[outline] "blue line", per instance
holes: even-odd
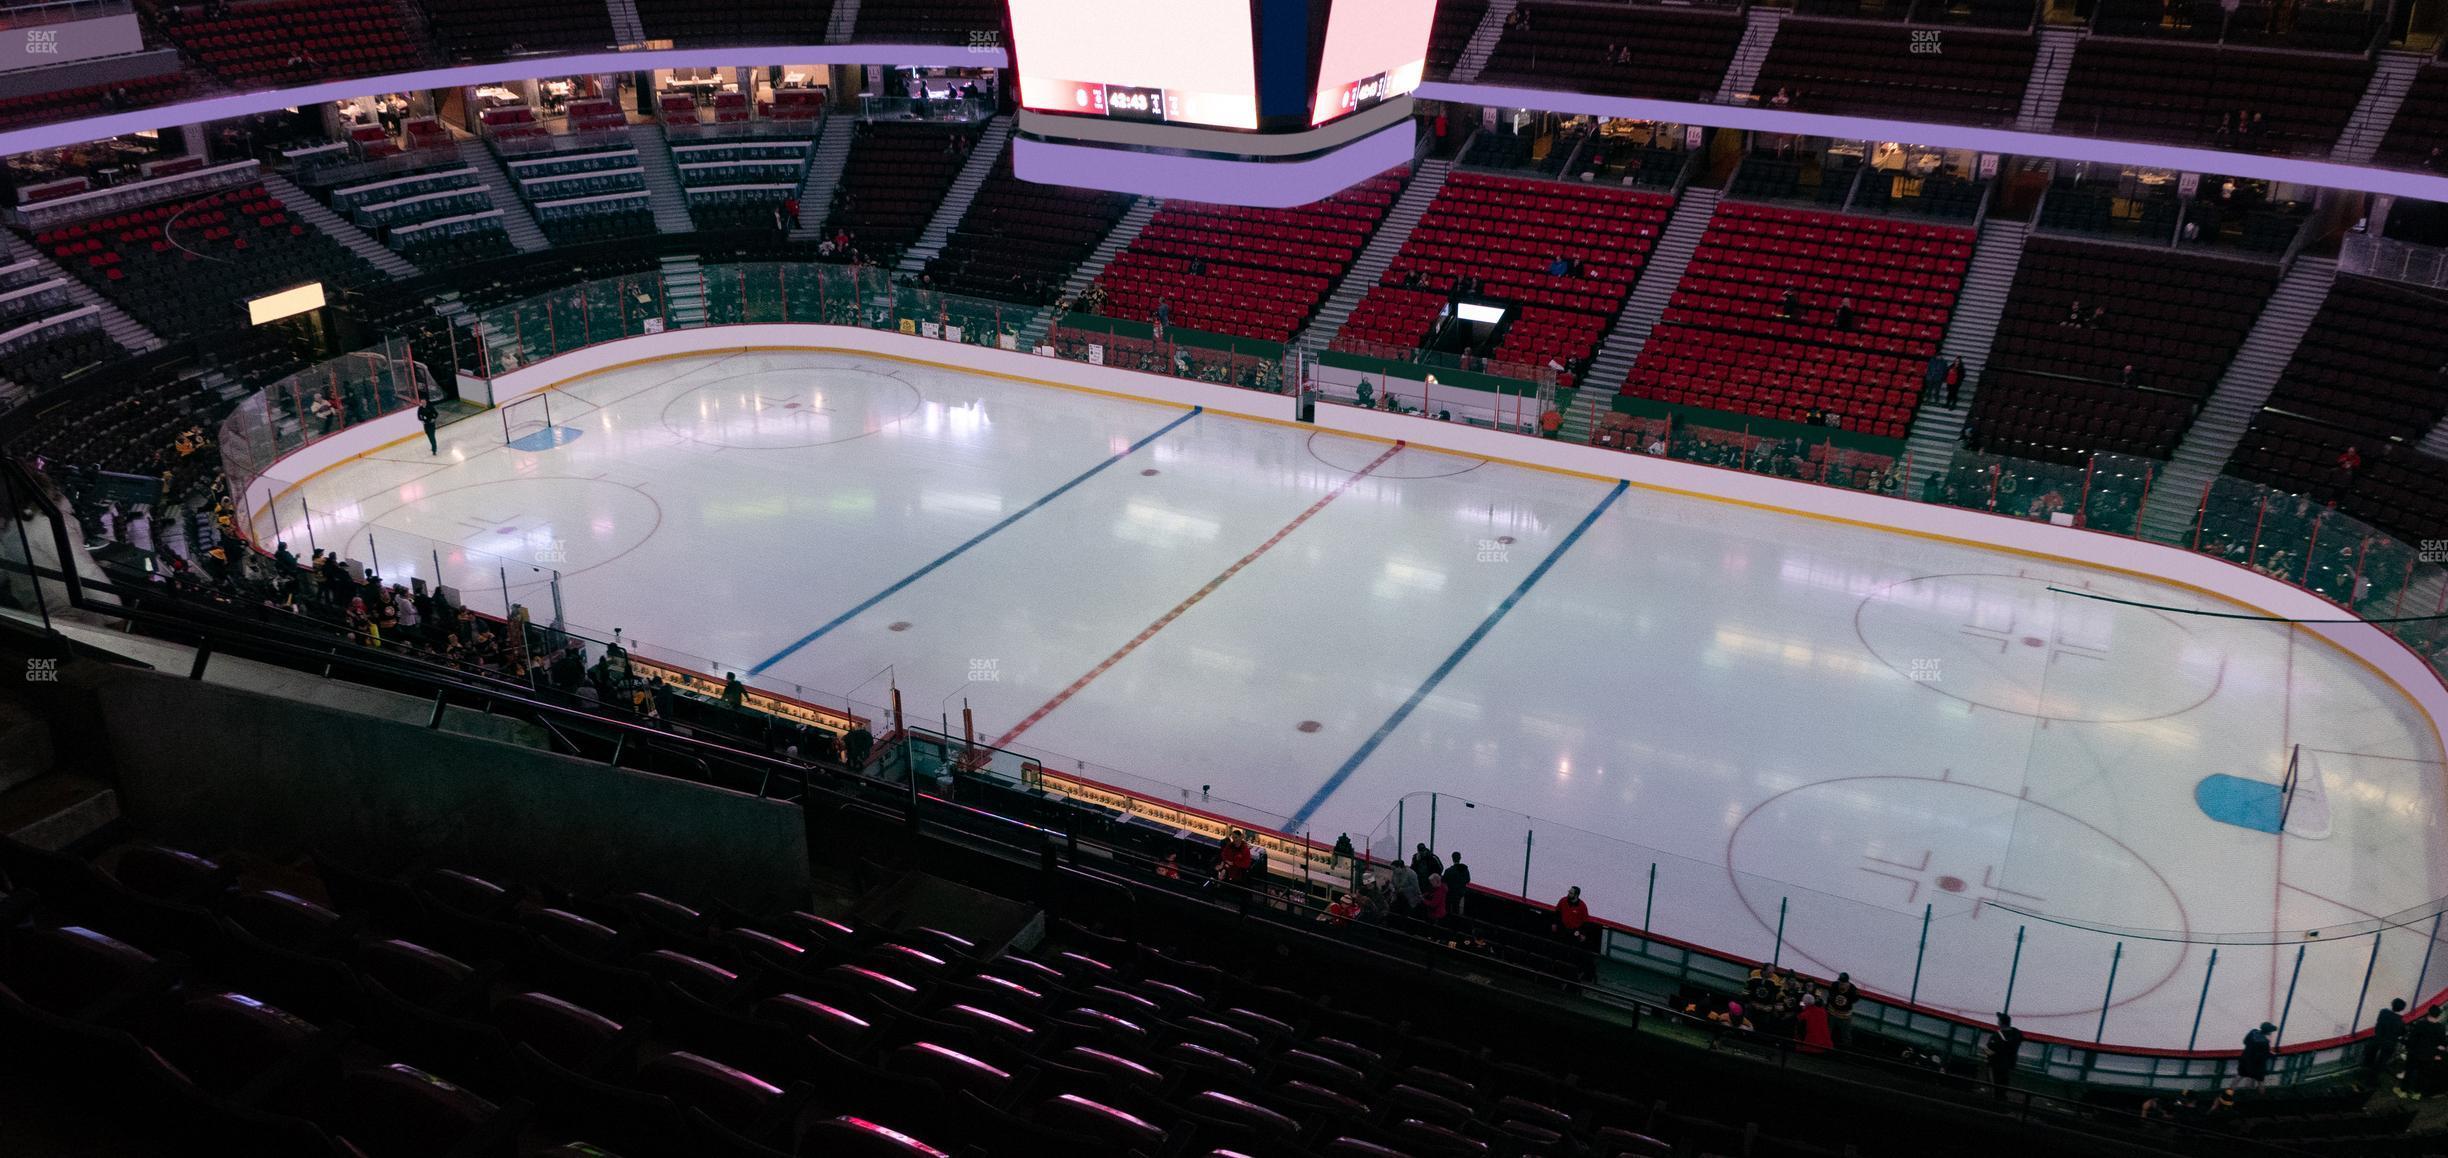
[[[1347,781],[1351,774],[1380,747],[1571,548],[1629,487],[1628,482],[1619,481],[1605,497],[1428,677],[1402,705],[1327,779],[1290,819],[1287,832],[1302,832],[1313,813]]]
[[[1193,407],[1190,411],[1074,478],[831,620],[751,668],[750,675],[760,674],[877,604],[908,587],[982,542],[1201,414],[1203,407]]]

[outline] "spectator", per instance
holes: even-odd
[[[1236,828],[1231,830],[1219,848],[1217,876],[1226,883],[1237,883],[1245,878],[1252,862],[1251,847],[1243,831]]]
[[[2392,999],[2389,1007],[2378,1013],[2363,1061],[2363,1068],[2368,1073],[2386,1072],[2394,1060],[2397,1051],[2405,1036],[2406,1026],[2403,1014],[2406,1004],[2403,998]]]
[[[1357,885],[1357,899],[1360,909],[1360,921],[1371,924],[1382,923],[1388,915],[1391,907],[1386,883],[1380,880],[1374,872],[1362,873]]]
[[[2062,321],[2060,326],[2080,328],[2084,323],[2087,315],[2079,299],[2075,299],[2070,303],[2066,317]]]
[[[1417,843],[1410,859],[1410,866],[1423,882],[1430,876],[1440,874],[1443,864],[1426,843]]]
[[[1360,917],[1361,907],[1350,893],[1340,893],[1319,919],[1328,923],[1331,927],[1340,928],[1347,926]]]
[[[2443,1049],[2448,1049],[2448,1023],[2442,1023],[2443,1007],[2434,1007],[2412,1023],[2405,1031],[2405,1066],[2399,1075],[2401,1084],[2394,1091],[2407,1100],[2419,1100],[2434,1091],[2439,1072]]]
[[[1802,1052],[1810,1054],[1828,1053],[1835,1045],[1831,1028],[1829,1012],[1816,996],[1806,995],[1801,998],[1797,1017],[1799,1028],[1798,1036]]]
[[[1425,877],[1422,892],[1422,905],[1425,918],[1432,922],[1443,922],[1447,916],[1448,888],[1441,874],[1432,873]]]
[[[1946,381],[1949,366],[1944,354],[1934,352],[1925,366],[1923,395],[1924,401],[1934,402],[1941,398]]]
[[[720,700],[727,708],[740,709],[744,704],[745,689],[735,672],[726,673],[725,682],[720,694]]]
[[[2134,364],[2126,363],[2121,367],[2119,375],[2119,385],[2127,387],[2136,385]]]
[[[1958,407],[1959,392],[1965,376],[1965,370],[1962,358],[1958,357],[1951,360],[1946,370],[1945,383],[1945,405],[1951,409]]]
[[[1417,875],[1407,863],[1397,862],[1390,869],[1390,881],[1394,910],[1405,916],[1416,915],[1423,903],[1421,884]]]
[[[1781,292],[1776,313],[1777,319],[1792,320],[1799,314],[1800,300],[1798,290],[1789,285]]]
[[[2277,1031],[2276,1025],[2265,1021],[2244,1036],[2241,1055],[2237,1063],[2237,1086],[2259,1087],[2265,1080],[2273,1051],[2270,1035]]]
[[[844,737],[846,761],[852,769],[863,768],[874,746],[874,736],[863,723],[853,727]]]
[[[2023,1032],[2014,1027],[2008,1014],[2001,1012],[1996,1015],[1996,1025],[1983,1040],[1982,1053],[1988,1071],[1990,1085],[1997,1096],[2003,1098],[2010,1085],[2020,1047],[2024,1038]]]
[[[1845,297],[1839,303],[1832,316],[1833,327],[1840,331],[1849,331],[1854,327],[1855,311],[1851,298]]]
[[[1468,890],[1471,874],[1460,853],[1456,851],[1450,854],[1450,864],[1443,873],[1448,890],[1447,905],[1450,914],[1457,922],[1466,916]]]
[[[1827,1005],[1835,1046],[1848,1047],[1851,1039],[1851,1021],[1860,997],[1859,987],[1850,980],[1849,973],[1841,972],[1828,993]]]
[[[2103,329],[2107,326],[2109,318],[2109,311],[2107,306],[2102,304],[2094,306],[2086,320],[2087,327],[2094,329]]]
[[[1578,944],[1586,945],[1589,935],[1589,912],[1580,887],[1576,885],[1570,887],[1567,894],[1556,903],[1552,931],[1565,940]]]

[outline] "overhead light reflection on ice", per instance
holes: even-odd
[[[1166,544],[1183,541],[1206,542],[1216,538],[1221,529],[1218,521],[1198,517],[1139,501],[1126,503],[1114,528],[1114,537],[1119,541],[1158,544]]]
[[[954,491],[930,489],[921,493],[920,509],[926,513],[971,516],[1000,515],[1005,507],[1003,496],[989,491]]]
[[[1444,589],[1448,576],[1443,570],[1397,559],[1389,559],[1384,565],[1374,590],[1376,597],[1391,599],[1399,597],[1407,591],[1431,595]]]

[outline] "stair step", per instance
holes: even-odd
[[[501,211],[504,228],[514,247],[523,253],[539,252],[549,247],[549,242],[506,171],[488,146],[481,140],[467,139],[458,142],[458,151],[463,160],[478,170],[479,176],[490,189],[493,207]]]
[[[400,279],[418,276],[422,271],[406,258],[378,242],[361,228],[341,217],[281,174],[266,172],[261,174],[263,186],[306,223],[384,272]]]
[[[1295,349],[1323,350],[1398,254],[1449,178],[1453,167],[1450,161],[1433,160],[1421,163],[1374,234],[1307,326],[1294,338]]]
[[[2179,539],[2198,499],[2199,486],[2222,471],[2249,427],[2249,416],[2264,406],[2294,356],[2338,274],[2335,259],[2300,258],[2287,271],[2206,402],[2204,416],[2188,427],[2168,465],[2171,482],[2182,477],[2192,485],[2163,487],[2159,493],[2173,497],[2152,504],[2142,513],[2143,536],[2164,542]]]

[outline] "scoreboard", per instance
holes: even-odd
[[[1042,113],[1253,132],[1296,132],[1324,125],[1410,93],[1420,84],[1436,0],[1009,0],[1012,52],[1022,108]]]

